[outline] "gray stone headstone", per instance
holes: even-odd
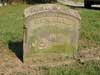
[[[78,12],[69,8],[68,7],[56,4],[45,4],[41,5],[38,5],[32,6],[26,9],[25,10],[25,15],[24,36],[24,59],[26,59],[28,57],[32,57],[33,60],[35,58],[34,55],[38,55],[39,54],[41,58],[44,54],[44,57],[47,57],[47,55],[51,55],[53,56],[49,58],[51,59],[52,58],[57,54],[60,55],[73,56],[73,54],[77,52],[78,42],[79,37],[80,21],[80,16]],[[53,55],[54,53],[54,56]]]

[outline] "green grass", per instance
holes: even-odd
[[[40,66],[40,70],[43,70],[44,74],[38,74],[41,75],[99,75],[100,73],[100,62],[99,64],[100,61],[88,61],[83,64],[75,63],[71,65],[65,65],[57,67],[52,68],[48,67],[43,67],[45,66],[41,67]]]
[[[12,41],[19,40],[23,39],[23,15],[24,17],[23,13],[24,9],[26,6],[27,5],[18,5],[14,6],[9,6],[5,7],[7,6],[3,7],[0,7],[0,40],[4,42],[4,43],[8,43],[8,41]]]
[[[23,16],[24,10],[27,5],[19,5],[15,6],[10,6],[4,7],[0,7],[0,40],[4,42],[4,43],[8,43],[10,41],[22,40],[23,38],[23,26],[24,18]],[[86,9],[78,9],[80,12],[82,18],[81,22],[82,23],[81,26],[80,32],[81,30],[80,36],[80,40],[79,49],[87,48],[96,47],[100,46],[100,31],[99,33],[100,29],[100,11],[98,10],[94,10],[90,9],[92,10]]]
[[[81,27],[80,32],[81,30],[80,37],[80,43],[81,43],[79,47],[81,48],[85,48],[98,47],[100,46],[100,16],[99,18],[100,14],[100,11],[99,10],[95,10],[89,9],[91,10],[87,9],[80,9],[79,8],[82,19],[81,22]]]
[[[10,41],[22,40],[23,38],[23,23],[24,21],[23,12],[24,8],[28,5],[18,5],[16,6],[10,6],[4,7],[0,7],[0,41],[1,41],[7,44]],[[81,25],[80,42],[79,49],[89,48],[93,47],[97,47],[100,46],[100,12],[99,10],[95,10],[91,9],[92,10],[86,9],[78,9],[80,12],[82,18],[81,23],[82,23]],[[46,73],[42,75],[99,75],[100,73],[100,63],[99,63],[100,61],[91,61],[93,62],[89,61],[91,62],[86,62],[86,63],[82,65],[77,63],[69,66],[66,65],[64,66],[52,68],[45,67],[41,67],[44,71]]]

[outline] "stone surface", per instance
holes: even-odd
[[[56,4],[42,4],[44,5],[39,5],[28,7],[30,8],[25,9],[25,15],[24,36],[24,59],[28,57],[33,57],[34,59],[34,55],[37,55],[41,57],[41,56],[48,57],[47,55],[49,55],[52,59],[53,57],[53,55],[58,54],[58,55],[73,56],[73,54],[77,52],[78,42],[79,37],[80,21],[80,16],[77,11],[76,11],[64,6]]]

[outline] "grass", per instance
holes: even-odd
[[[80,9],[79,8],[82,19],[81,22],[81,28],[80,32],[81,30],[80,37],[80,43],[81,43],[79,47],[81,48],[85,48],[98,47],[100,46],[100,20],[99,15],[100,17],[100,11],[99,10],[85,9]]]
[[[1,10],[0,15],[0,40],[7,44],[9,41],[13,41],[22,40],[23,38],[23,24],[24,20],[23,13],[24,10],[27,5],[19,5],[15,6],[10,6],[4,7],[0,7],[0,12]],[[99,10],[87,9],[78,9],[80,12],[82,18],[81,23],[82,23],[81,26],[80,40],[79,49],[89,48],[93,47],[97,47],[100,46],[100,32],[99,34],[100,28],[100,12]]]
[[[99,75],[100,73],[100,62],[99,64],[100,61],[88,61],[83,64],[84,65],[77,63],[75,63],[71,65],[65,65],[57,67],[52,68],[48,67],[44,67],[44,66],[39,68],[41,69],[39,70],[43,70],[44,74],[38,74],[41,75]]]
[[[25,9],[27,5],[18,5],[16,6],[10,6],[4,7],[0,7],[0,41],[4,42],[4,43],[8,44],[9,41],[15,41],[22,40],[23,38],[23,21],[24,23],[23,10]],[[80,12],[82,18],[81,23],[80,36],[80,40],[79,49],[91,48],[100,46],[100,12],[99,10],[87,9],[80,9],[82,8],[78,9]],[[99,75],[100,73],[100,63],[99,63],[100,61],[91,61],[89,62],[85,62],[85,64],[81,65],[83,64],[78,64],[78,63],[70,65],[71,66],[66,65],[59,67],[51,68],[45,67],[41,67],[44,73],[43,75]]]
[[[26,6],[27,5],[18,5],[14,6],[9,6],[5,7],[7,6],[3,7],[0,7],[0,40],[4,42],[4,43],[8,43],[8,41],[9,41],[13,40],[11,41],[22,40],[23,38],[23,15],[24,17],[23,13],[24,9]]]

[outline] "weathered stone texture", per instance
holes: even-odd
[[[79,35],[80,23],[80,16],[77,11],[71,9],[61,5],[53,4],[43,4],[45,5],[40,5],[32,6],[26,9],[24,15],[25,13],[25,24],[24,41],[24,56],[25,58],[33,55],[36,54],[42,53],[43,54],[49,53],[50,54],[54,53],[63,54],[69,56],[73,56],[73,54],[77,51]]]

